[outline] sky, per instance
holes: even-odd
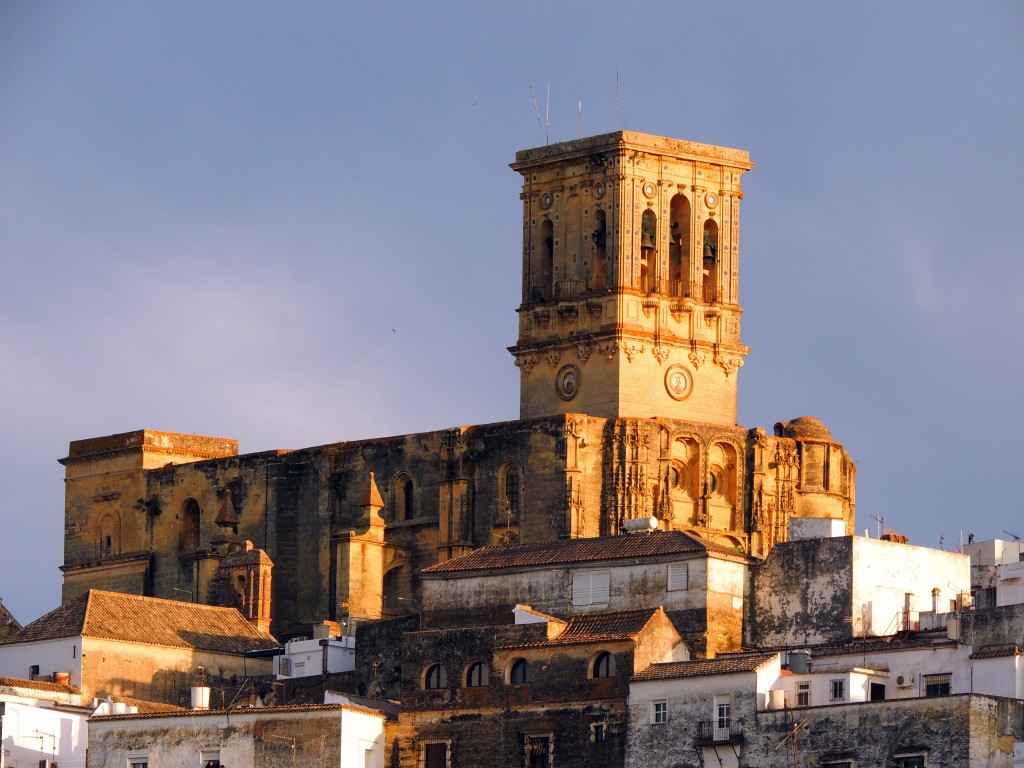
[[[1024,430],[1020,401],[1024,340],[1024,148],[1024,4],[1017,2],[606,2],[430,3],[252,2],[12,2],[0,3],[0,598],[22,624],[59,605],[63,546],[63,457],[70,441],[144,428],[237,438],[244,453],[517,419],[519,374],[506,347],[516,342],[520,263],[520,178],[507,167],[517,151],[550,142],[626,129],[748,150],[757,167],[745,175],[739,250],[744,342],[752,348],[739,377],[739,423],[752,428],[807,414],[821,419],[857,462],[857,530],[876,529],[876,517],[917,544],[952,549],[972,530],[979,540],[1024,534],[1024,514],[1016,491]]]

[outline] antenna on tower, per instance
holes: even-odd
[[[546,135],[544,130],[544,126],[541,120],[541,116],[537,102],[535,91],[531,83],[530,88],[531,96],[541,134],[542,139],[546,145],[547,144]]]
[[[577,129],[577,139],[581,138],[581,123],[582,103],[581,99],[578,103]]]
[[[881,539],[883,531],[884,517],[872,515],[870,516],[876,521],[877,533],[877,538]]]
[[[618,132],[620,125],[620,90],[619,67],[617,64],[616,69],[616,129]]]
[[[549,144],[549,135],[550,137],[549,128],[550,104],[550,82],[547,83],[547,100],[545,114],[545,145]]]

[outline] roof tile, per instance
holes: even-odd
[[[13,644],[80,636],[235,654],[280,646],[271,634],[260,631],[236,609],[188,603],[171,600],[97,590],[90,590],[33,622],[6,640],[3,644]]]
[[[657,663],[634,675],[633,680],[638,681],[704,676],[709,675],[752,672],[771,660],[777,658],[776,653],[760,653],[756,654],[739,654],[707,659],[679,662]]]
[[[502,546],[484,547],[462,557],[453,559],[422,569],[424,574],[441,573],[445,574],[514,567],[555,565],[662,555],[703,553],[746,557],[742,553],[698,538],[682,531],[657,531],[647,533],[531,543]]]

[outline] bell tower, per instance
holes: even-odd
[[[521,372],[521,419],[573,412],[602,417],[662,417],[736,425],[737,373],[748,350],[741,342],[738,294],[740,177],[753,167],[748,152],[625,131],[520,151],[511,167],[523,176],[523,270],[518,343],[510,349]]]

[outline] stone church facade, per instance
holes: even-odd
[[[66,470],[64,601],[95,588],[183,600],[237,605],[254,617],[270,618],[273,633],[284,638],[322,621],[355,622],[417,611],[421,569],[490,545],[619,534],[628,521],[654,517],[658,528],[683,531],[757,557],[787,538],[794,522],[853,533],[856,471],[846,451],[819,421],[807,416],[776,424],[772,434],[736,425],[737,380],[747,349],[741,342],[738,292],[740,177],[752,167],[747,152],[623,131],[519,152],[512,167],[523,176],[522,299],[517,342],[510,349],[521,375],[520,420],[309,448],[238,455],[235,440],[145,430],[72,442],[63,463]]]

